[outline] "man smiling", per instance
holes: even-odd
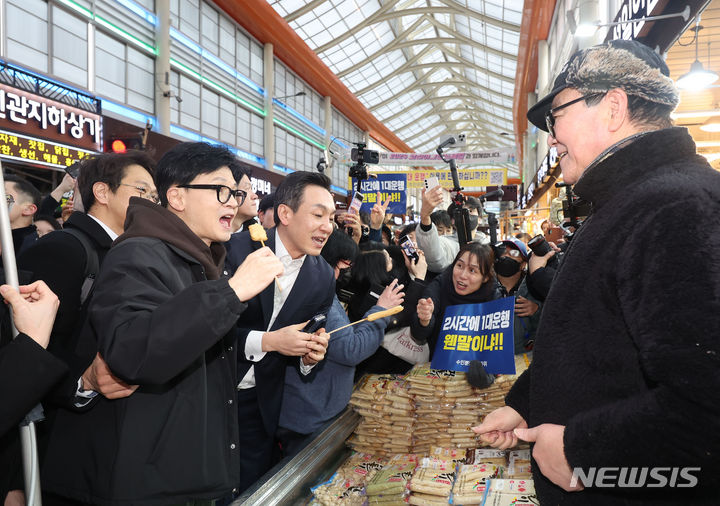
[[[720,468],[720,414],[717,398],[720,387],[718,332],[720,294],[720,177],[698,153],[686,129],[672,127],[671,115],[680,97],[661,56],[639,42],[617,40],[575,52],[554,82],[553,90],[528,111],[528,120],[550,134],[548,144],[557,148],[564,180],[574,184],[576,195],[593,205],[590,215],[575,234],[552,284],[541,314],[531,367],[521,375],[506,398],[506,406],[489,414],[476,430],[490,444],[505,449],[521,439],[533,442],[533,474],[540,504],[575,505],[637,505],[716,504]],[[671,478],[624,478],[635,470],[658,476],[665,471]],[[677,473],[694,471],[695,485],[676,481]],[[578,482],[577,477],[597,472],[597,480]],[[686,238],[704,246],[687,248]]]
[[[290,174],[279,186],[275,195],[275,228],[269,230],[267,244],[282,261],[285,271],[277,282],[249,301],[248,309],[240,319],[238,366],[239,383],[237,408],[241,425],[240,438],[242,448],[239,492],[248,488],[272,466],[273,442],[279,419],[286,367],[290,364],[300,368],[300,374],[307,374],[310,367],[323,358],[328,341],[327,334],[311,335],[300,331],[306,321],[319,313],[326,314],[332,304],[335,280],[333,270],[319,255],[333,229],[334,201],[330,190],[330,180],[323,174],[301,171]],[[230,270],[261,244],[251,240],[249,232],[243,232],[231,238],[227,264]]]
[[[282,265],[267,247],[248,255],[231,278],[223,277],[224,243],[230,237],[232,220],[245,195],[236,189],[239,176],[238,161],[227,149],[202,143],[183,143],[168,151],[159,162],[155,178],[161,205],[131,197],[125,229],[105,258],[89,311],[91,323],[97,334],[99,353],[118,377],[140,387],[129,397],[111,402],[102,397],[93,409],[84,414],[64,413],[57,423],[61,431],[64,424],[80,424],[86,436],[67,441],[52,434],[47,458],[67,462],[62,471],[44,479],[45,488],[60,495],[91,504],[175,504],[210,501],[230,493],[237,478],[239,459],[237,414],[230,406],[234,402],[236,381],[235,324],[250,300],[282,273]]]

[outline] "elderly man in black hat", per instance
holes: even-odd
[[[535,341],[534,361],[508,394],[505,407],[490,414],[475,431],[493,446],[507,448],[522,440],[533,442],[535,487],[541,504],[613,505],[618,504],[717,504],[720,451],[720,340],[720,258],[720,177],[699,154],[686,129],[672,127],[670,115],[678,102],[678,94],[660,55],[635,41],[614,41],[575,53],[555,81],[552,92],[528,111],[529,121],[550,134],[548,144],[557,148],[564,180],[574,184],[577,195],[592,204],[592,212],[575,235],[547,297]]]

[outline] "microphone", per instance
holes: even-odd
[[[497,197],[501,199],[505,192],[501,189],[499,189],[485,194],[479,198],[481,202],[484,201],[488,200],[488,199]]]
[[[466,374],[467,383],[476,388],[483,389],[492,385],[495,379],[492,374],[487,373],[481,362],[473,359],[469,364],[469,368]]]
[[[555,183],[555,187],[559,188],[570,187],[573,185],[569,183],[559,182],[557,183]]]
[[[450,136],[447,140],[440,144],[436,150],[439,154],[445,147],[452,145],[454,145],[456,141],[454,137]]]

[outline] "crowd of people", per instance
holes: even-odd
[[[304,170],[288,175],[273,194],[260,199],[250,185],[250,173],[227,148],[202,143],[180,143],[155,162],[144,153],[102,154],[82,161],[76,181],[68,175],[45,199],[28,181],[7,176],[5,188],[21,283],[19,291],[3,285],[0,292],[10,306],[20,337],[11,341],[7,316],[3,318],[0,370],[4,404],[0,413],[1,498],[9,505],[24,502],[16,425],[35,403],[42,401],[47,416],[38,428],[43,500],[49,504],[226,504],[264,478],[276,463],[297,453],[346,408],[354,383],[365,373],[402,373],[434,356],[444,308],[514,296],[514,351],[533,356],[531,368],[519,378],[502,407],[474,429],[487,444],[506,449],[521,440],[532,441],[537,494],[549,504],[633,504],[645,496],[570,484],[574,469],[596,466],[697,466],[703,486],[692,491],[700,501],[717,479],[718,445],[717,369],[718,260],[718,176],[694,152],[692,140],[668,121],[677,98],[662,60],[642,45],[622,42],[598,46],[574,55],[549,95],[530,110],[529,120],[548,131],[560,154],[563,176],[594,208],[557,263],[555,250],[541,256],[530,253],[527,234],[505,238],[493,246],[477,226],[481,210],[478,199],[466,199],[470,237],[460,241],[450,210],[437,209],[444,198],[440,186],[424,192],[419,222],[390,229],[386,203],[378,198],[370,213],[337,212],[327,176]],[[73,190],[73,212],[58,222],[52,213],[69,190]],[[403,305],[398,314],[344,327],[373,313]],[[706,249],[670,239],[684,233]],[[659,205],[669,193],[680,199],[677,205]],[[663,489],[657,504],[678,499]]]
[[[8,178],[5,189],[12,200],[10,212],[19,270],[59,301],[46,352],[64,371],[42,397],[47,419],[39,427],[43,496],[48,503],[181,503],[187,501],[230,500],[253,485],[282,458],[294,456],[324,427],[346,408],[355,381],[365,373],[402,373],[433,356],[437,332],[419,316],[434,299],[438,311],[452,299],[464,304],[517,294],[518,335],[519,351],[529,351],[541,304],[525,308],[522,298],[528,249],[515,237],[504,241],[500,261],[514,265],[496,278],[494,252],[487,244],[471,242],[449,260],[437,259],[430,270],[416,224],[404,225],[396,236],[388,227],[387,203],[378,202],[368,214],[337,212],[327,176],[299,171],[288,176],[273,194],[260,199],[250,186],[250,174],[227,149],[203,143],[181,143],[164,154],[157,164],[143,152],[99,155],[81,162],[77,182],[67,177],[44,199],[27,181]],[[32,217],[40,207],[58,206],[66,191],[74,189],[73,212],[51,233],[40,235]],[[438,242],[454,232],[447,211],[436,211],[430,232]],[[400,313],[327,334],[367,315],[402,304]],[[325,316],[321,329],[307,333],[304,324],[319,314]],[[21,488],[20,467],[2,492]],[[267,236],[261,243],[251,232],[251,224],[264,226]],[[397,244],[398,235],[412,244],[413,255]]]

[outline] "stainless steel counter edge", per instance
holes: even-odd
[[[348,407],[334,422],[296,456],[282,467],[273,469],[260,480],[263,484],[257,488],[253,487],[233,502],[232,506],[243,504],[248,506],[257,505],[267,506],[276,505],[303,504],[310,495],[309,487],[316,485],[329,478],[350,451],[345,445],[346,440],[359,424],[362,417]]]

